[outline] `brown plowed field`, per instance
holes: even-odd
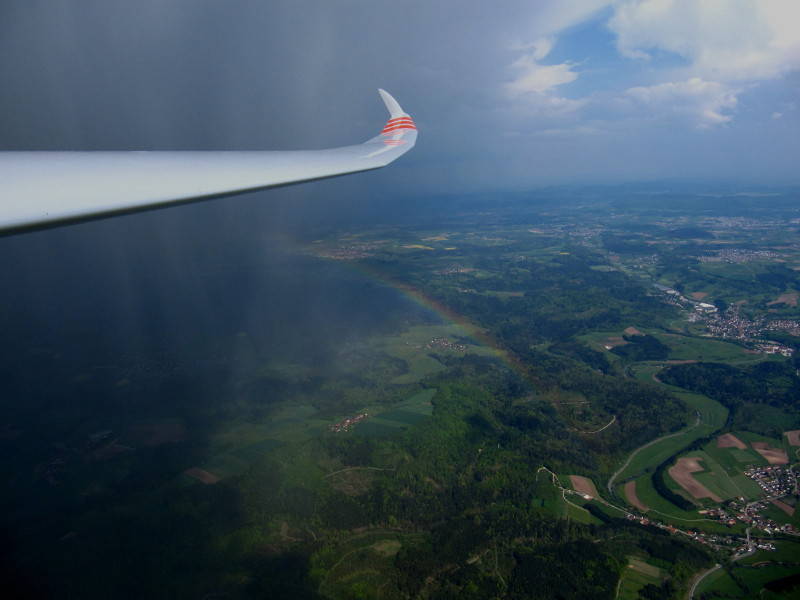
[[[636,328],[632,326],[625,329],[624,332],[627,335],[643,335],[641,331],[640,331]]]
[[[671,478],[696,499],[709,498],[715,502],[722,502],[722,499],[709,490],[691,475],[695,472],[700,472],[705,470],[700,464],[698,457],[681,457],[674,466],[670,467],[668,471]]]
[[[793,430],[784,432],[784,435],[787,436],[788,441],[791,446],[800,446],[800,430]]]
[[[717,438],[717,448],[731,448],[733,447],[744,450],[747,448],[746,444],[734,435],[730,433],[725,434],[721,435]]]
[[[781,465],[789,463],[787,454],[784,450],[770,447],[767,442],[752,442],[752,448],[761,455],[772,465]]]
[[[785,304],[792,307],[797,307],[799,294],[796,292],[791,292],[782,294],[777,298],[766,305],[770,306],[780,304]]]
[[[595,486],[591,479],[582,476],[570,475],[570,479],[573,489],[581,493],[586,494],[594,498],[599,497]]]
[[[640,501],[636,494],[635,481],[631,481],[625,484],[624,489],[625,496],[629,503],[634,506],[638,509],[643,512],[647,512],[650,508]]]
[[[218,476],[211,473],[202,469],[194,467],[194,468],[187,469],[184,473],[189,476],[194,478],[206,484],[213,484],[217,483],[220,479]]]
[[[618,336],[613,336],[607,338],[602,342],[604,346],[615,347],[628,344],[629,342]]]
[[[702,300],[709,295],[705,292],[692,292],[691,295],[692,298],[699,301],[700,300]]]
[[[795,508],[794,508],[787,504],[779,500],[771,499],[770,502],[788,515],[793,516],[795,512]]]

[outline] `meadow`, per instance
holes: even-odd
[[[725,425],[728,413],[727,409],[717,402],[705,396],[684,391],[672,386],[666,386],[677,396],[686,403],[690,413],[688,425],[680,431],[665,436],[638,449],[630,456],[627,465],[615,478],[615,485],[644,473],[652,472],[662,462],[694,441],[708,435]]]
[[[619,586],[617,600],[638,600],[640,597],[639,593],[642,588],[649,584],[658,586],[667,578],[667,574],[660,568],[650,564],[641,558],[631,556],[627,566],[623,572]]]
[[[747,566],[741,566],[737,564],[729,570],[720,570],[711,575],[701,582],[696,591],[696,595],[702,598],[704,594],[712,594],[726,598],[747,600],[753,598],[776,599],[787,596],[772,594],[764,590],[764,584],[777,579],[800,573],[800,565],[790,566],[781,566],[771,564],[759,567]]]

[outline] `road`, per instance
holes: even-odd
[[[609,479],[607,483],[608,492],[613,495],[613,486],[616,479],[628,466],[635,456],[641,451],[657,443],[670,438],[685,434],[700,425],[701,421],[701,414],[696,411],[696,423],[692,426],[683,430],[657,438],[638,448],[631,453],[625,462]]]
[[[696,589],[701,582],[708,576],[722,568],[722,564],[716,564],[715,566],[701,573],[699,577],[696,577],[686,596],[686,600],[693,600]],[[746,532],[748,543],[748,551],[733,558],[731,562],[734,562],[746,557],[750,556],[755,553],[756,549],[753,546],[750,540],[750,527],[747,527]]]
[[[717,564],[710,569],[709,569],[704,572],[698,577],[696,577],[688,592],[686,596],[685,595],[686,600],[692,600],[697,587],[701,581],[711,574],[722,568],[722,564]]]

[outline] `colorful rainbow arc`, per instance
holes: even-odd
[[[488,330],[478,327],[467,318],[455,311],[438,300],[409,284],[398,281],[374,267],[363,263],[351,263],[349,266],[359,273],[394,289],[416,304],[435,313],[446,322],[450,322],[459,326],[464,330],[466,334],[481,345],[492,350],[495,356],[520,378],[536,388],[535,383],[524,363],[501,345],[491,334]]]

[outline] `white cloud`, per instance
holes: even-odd
[[[560,85],[572,82],[578,78],[578,74],[573,70],[573,65],[569,63],[564,63],[552,65],[543,65],[538,62],[536,55],[542,53],[536,48],[533,54],[522,56],[511,67],[518,72],[517,78],[507,84],[507,89],[512,96],[529,93],[543,94]]]
[[[554,43],[554,39],[551,37],[544,37],[546,38],[541,38],[532,44],[533,49],[532,58],[536,61],[543,60],[552,50]]]
[[[514,72],[514,77],[505,87],[507,94],[524,105],[529,110],[538,114],[561,115],[573,112],[585,104],[585,100],[575,100],[559,96],[554,92],[557,87],[575,81],[579,76],[574,63],[566,62],[550,65],[540,64],[550,53],[556,42],[556,34],[572,26],[584,21],[599,10],[609,5],[614,0],[573,0],[569,2],[558,2],[540,3],[537,7],[536,19],[531,28],[531,37],[535,39],[534,43],[517,44],[514,49],[526,51],[508,67]]]
[[[736,90],[722,83],[704,80],[696,77],[682,82],[670,82],[644,87],[634,87],[627,90],[624,94],[652,114],[657,116],[670,115],[688,119],[702,129],[729,122],[732,118],[729,112],[737,106]]]
[[[512,78],[505,86],[506,93],[517,104],[541,115],[587,115],[586,111],[577,112],[582,107],[602,109],[603,94],[595,93],[579,100],[560,97],[559,88],[576,80],[582,75],[577,63],[563,58],[556,64],[545,64],[559,36],[571,27],[584,22],[603,8],[610,8],[611,16],[606,26],[615,34],[618,51],[625,57],[651,61],[651,68],[640,74],[648,80],[634,87],[609,93],[617,98],[615,105],[620,118],[641,118],[643,109],[647,118],[679,118],[703,129],[724,124],[733,119],[739,93],[763,81],[780,77],[800,67],[800,0],[577,0],[570,2],[540,3],[536,23],[532,25],[530,38],[536,41],[515,47],[522,54],[510,67]],[[684,62],[680,67],[657,60],[665,53],[681,57]],[[587,56],[576,56],[573,61],[583,61]]]
[[[666,51],[683,57],[688,63],[684,75],[718,81],[756,81],[774,78],[800,67],[800,3],[796,0],[617,0],[609,27],[617,36],[617,48],[623,55],[635,58],[647,58],[655,51]]]

